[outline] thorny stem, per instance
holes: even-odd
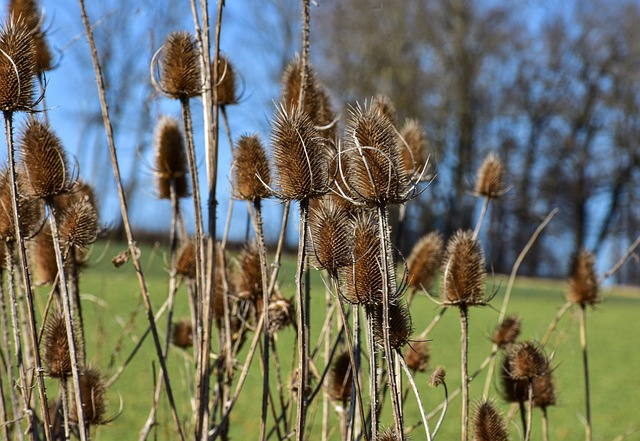
[[[533,405],[533,379],[529,379],[528,384],[528,395],[527,416],[527,420],[525,436],[525,441],[529,441],[531,436],[532,423]]]
[[[585,383],[585,394],[586,416],[586,422],[585,429],[586,441],[592,441],[591,411],[590,392],[589,371],[587,347],[586,313],[586,304],[580,304],[580,341],[582,352]]]
[[[40,354],[37,336],[37,330],[33,297],[29,267],[26,254],[18,201],[18,194],[15,163],[13,139],[13,113],[5,111],[4,114],[6,134],[8,158],[11,180],[11,190],[13,217],[15,232],[15,236],[18,242],[18,252],[20,261],[22,278],[27,306],[27,312],[29,323],[29,335],[33,351],[41,410],[46,440],[51,441],[51,424],[48,411],[48,403]],[[34,418],[33,413],[29,408],[29,404],[26,404],[30,421],[30,426],[35,430]],[[30,430],[30,437],[35,437],[33,430]]]
[[[304,109],[305,98],[308,80],[308,65],[309,51],[310,13],[310,0],[302,0],[302,45],[301,70],[301,75],[300,92],[298,104],[298,109]]]
[[[176,408],[165,359],[162,353],[162,347],[158,332],[148,291],[139,258],[138,250],[134,240],[127,209],[126,197],[123,189],[111,122],[107,105],[104,81],[92,29],[86,11],[84,0],[78,0],[80,6],[82,20],[89,44],[93,63],[103,119],[108,142],[109,150],[119,198],[122,218],[130,253],[139,283],[147,314],[157,356],[161,366],[166,387],[166,391],[172,414],[180,439],[185,440]]]
[[[484,199],[482,208],[474,230],[472,238],[475,240],[478,236],[484,220],[488,207],[490,200],[489,196],[484,198]]]
[[[371,441],[378,441],[378,431],[379,427],[378,414],[378,402],[379,398],[377,378],[377,366],[376,349],[374,338],[374,330],[373,315],[370,308],[365,308],[366,323],[367,325],[366,334],[368,350],[369,366],[369,384],[370,406],[371,430]],[[365,432],[366,428],[362,431]]]
[[[461,347],[461,376],[462,398],[462,402],[461,441],[468,441],[468,428],[469,396],[468,362],[468,308],[466,304],[462,303],[459,308],[460,309],[461,327],[461,338],[462,342]]]
[[[5,355],[5,359],[7,374],[8,378],[11,404],[14,416],[18,416],[19,410],[13,386],[14,383],[13,372],[13,363],[10,346],[9,328],[7,320],[5,298],[3,287],[3,275],[2,266],[0,263],[0,322],[2,326],[3,334],[3,348]],[[3,429],[5,439],[9,440],[9,424],[7,420],[7,413],[6,404],[4,399],[5,395],[2,383],[2,379],[0,376],[0,408],[2,420],[0,421],[0,425]],[[22,434],[21,430],[17,430],[20,440],[22,440]],[[0,259],[5,258],[5,256],[0,256]],[[11,279],[8,283],[13,283]]]
[[[67,384],[67,380],[64,376],[60,378],[60,400],[62,405],[63,419],[63,423],[65,440],[71,440],[71,435],[69,421],[68,396]]]
[[[76,248],[72,246],[68,251],[68,262],[70,269],[68,276],[69,278],[69,291],[71,307],[71,311],[73,312],[77,311],[78,324],[80,343],[82,348],[86,348],[86,344],[82,306],[80,300],[79,280],[77,262]],[[82,358],[81,362],[84,364],[86,360],[86,351],[82,351],[80,355]]]
[[[415,395],[421,415],[425,430],[426,435],[428,441],[432,440],[431,434],[429,428],[427,419],[425,413],[424,407],[417,387],[409,369],[402,355],[398,349],[397,352],[397,358],[400,362],[410,383]]]
[[[2,427],[2,433],[4,434],[4,438],[8,440],[9,438],[9,423],[7,420],[7,414],[6,405],[4,397],[5,395],[4,388],[2,382],[2,377],[0,377],[0,427]],[[17,431],[20,432],[20,430]]]

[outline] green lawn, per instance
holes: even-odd
[[[640,291],[626,288],[618,293],[615,288],[602,293],[606,300],[588,315],[589,354],[592,379],[593,421],[594,440],[609,441],[631,428],[640,427],[637,415],[638,395],[640,380],[634,373],[640,364],[640,351],[636,349],[640,326]],[[92,264],[81,278],[86,327],[88,360],[108,373],[114,372],[123,362],[148,325],[133,268],[130,264],[114,269],[110,261],[125,245],[97,244],[92,251]],[[557,386],[558,404],[549,410],[552,440],[576,440],[584,437],[579,415],[584,415],[583,378],[577,319],[574,313],[568,313],[561,322],[549,345],[556,350],[553,361]],[[94,440],[137,440],[137,434],[147,417],[157,365],[152,340],[148,338],[130,366],[108,392],[110,414],[116,414],[122,399],[123,413],[107,426],[97,429]],[[518,314],[523,322],[521,338],[539,340],[563,303],[564,284],[560,282],[527,279],[517,282],[508,312]],[[430,366],[442,365],[446,368],[449,391],[455,390],[460,385],[460,328],[457,310],[447,312],[430,336],[432,354]],[[256,359],[246,385],[231,419],[233,440],[255,440],[260,418],[261,375]],[[492,348],[489,338],[496,323],[507,277],[498,277],[494,285],[501,288],[489,307],[471,309],[470,315],[470,371],[480,364]],[[147,282],[156,309],[162,304],[167,294],[166,254],[145,246],[142,257]],[[193,416],[189,403],[192,371],[186,367],[184,353],[172,348],[169,362],[175,395],[185,422]],[[324,287],[315,273],[312,284],[312,337],[313,341],[324,317],[325,305]],[[430,322],[438,310],[428,298],[418,297],[412,308],[414,327],[418,333]],[[460,430],[460,397],[451,402],[439,439],[458,439]],[[287,329],[278,336],[278,346],[286,382],[293,352],[294,329]],[[429,410],[442,400],[442,390],[427,387],[428,373],[418,375],[416,380]],[[294,261],[286,258],[279,278],[285,296],[293,292]],[[166,403],[159,414],[158,440],[175,439]],[[405,406],[407,427],[420,419],[414,398],[410,395]],[[471,393],[472,402],[480,398],[485,379],[483,372],[472,384]],[[187,316],[185,292],[181,289],[177,302],[177,316]],[[532,440],[541,440],[540,422],[536,413]],[[518,439],[519,419],[515,417],[510,425],[513,439]],[[494,385],[490,391],[505,412],[509,408],[501,402],[498,391]],[[383,424],[390,424],[390,408],[388,402],[383,412]],[[424,439],[424,432],[419,427],[413,435],[414,440]],[[322,409],[318,406],[314,427],[319,427]],[[45,297],[42,293],[38,302],[43,308]],[[166,321],[160,320],[163,337]],[[340,439],[336,431],[331,439]]]

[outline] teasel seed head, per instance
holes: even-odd
[[[492,152],[487,155],[479,169],[476,180],[475,191],[476,194],[487,198],[498,198],[505,194],[504,179],[504,168],[502,163],[498,156]]]
[[[58,269],[50,226],[48,221],[38,234],[34,238],[31,248],[33,263],[33,270],[36,281],[39,285],[48,284],[54,284],[58,273]]]
[[[64,378],[70,375],[72,367],[69,347],[69,343],[64,316],[60,313],[54,313],[50,315],[45,327],[44,340],[44,355],[43,360],[46,367],[46,371],[47,375],[53,378]]]
[[[106,389],[104,380],[99,370],[94,367],[87,367],[82,370],[80,374],[80,391],[85,423],[92,425],[100,425],[105,423],[106,399]],[[74,422],[78,422],[77,410],[77,406],[74,402],[70,409],[70,419]]]
[[[406,349],[404,358],[408,368],[414,372],[425,372],[427,368],[430,357],[430,351],[428,343],[425,341],[415,341],[408,345],[408,348]]]
[[[413,330],[411,316],[408,308],[404,302],[398,301],[390,303],[388,308],[389,318],[389,336],[390,344],[393,349],[398,349],[406,345],[410,340]],[[382,305],[373,306],[373,319],[376,343],[382,346],[384,341],[383,318],[383,310]]]
[[[379,112],[383,116],[388,119],[391,124],[395,126],[397,122],[397,111],[395,106],[391,99],[387,96],[382,94],[378,94],[371,102],[371,106],[374,111]]]
[[[474,431],[474,441],[508,441],[508,431],[501,415],[492,402],[488,401],[485,401],[478,404],[475,411],[473,423]]]
[[[66,154],[59,139],[48,124],[32,116],[31,115],[22,130],[20,138],[21,160],[25,172],[27,196],[34,198],[47,199],[52,201],[54,196],[67,192],[71,189],[72,181],[68,170]]]
[[[232,269],[231,261],[227,255],[226,250],[222,250],[221,244],[217,243],[216,267],[215,276],[215,281],[213,297],[213,314],[217,325],[222,325],[222,320],[224,317],[224,290],[225,292],[224,281],[226,280],[227,295],[231,297],[234,296],[233,286]],[[223,256],[224,258],[224,266],[223,263]]]
[[[181,276],[188,279],[196,279],[196,247],[195,240],[189,238],[182,246],[178,254],[178,258],[176,264],[176,273]]]
[[[34,59],[38,73],[52,69],[52,58],[51,53],[46,42],[45,35],[42,28],[43,15],[42,17],[38,3],[34,0],[11,0],[9,3],[9,15],[16,18],[20,17],[24,21],[26,26],[30,30],[34,40],[35,50]]]
[[[86,202],[93,206],[97,213],[98,210],[98,202],[94,190],[91,185],[81,180],[76,180],[72,185],[70,191],[56,196],[53,201],[57,214],[61,214],[65,211],[72,205],[79,202]]]
[[[510,377],[516,380],[531,379],[544,375],[549,371],[549,362],[544,351],[539,345],[528,341],[509,346],[506,351],[508,358],[508,370]]]
[[[449,241],[443,262],[444,267],[443,284],[444,301],[447,306],[458,305],[482,305],[486,303],[484,295],[484,284],[486,277],[485,263],[482,248],[479,241],[475,239],[470,231],[457,231]]]
[[[188,172],[184,141],[178,121],[170,117],[165,116],[160,118],[156,126],[154,139],[155,153],[155,172],[157,181],[158,193],[158,198],[163,199],[170,199],[171,195],[171,184],[173,183],[177,198],[189,197],[189,187],[187,179]]]
[[[410,434],[405,433],[403,438],[398,434],[394,428],[388,428],[379,433],[378,438],[379,441],[399,441],[403,439],[406,441],[410,440]]]
[[[429,157],[427,136],[423,128],[417,120],[411,119],[407,119],[401,131],[401,138],[399,146],[402,153],[402,162],[406,175],[418,178],[417,174],[421,172]]]
[[[278,188],[280,198],[286,200],[296,200],[300,201],[323,195],[328,191],[330,182],[329,173],[329,158],[324,142],[309,117],[298,109],[294,108],[286,109],[281,104],[275,114],[271,138],[274,168],[276,172],[276,184]]]
[[[504,358],[501,374],[501,395],[506,402],[524,402],[528,401],[528,389],[529,379],[513,379],[510,372],[509,360],[508,356]],[[544,374],[532,379],[533,387],[533,402],[534,406],[543,408],[556,404],[556,395],[552,369],[548,369]]]
[[[292,299],[285,299],[278,295],[274,295],[270,300],[268,312],[269,318],[269,331],[271,335],[273,335],[289,326],[294,322],[295,312],[295,308]]]
[[[516,316],[511,316],[505,318],[498,326],[494,332],[492,339],[493,343],[499,348],[504,348],[516,342],[517,337],[520,335],[521,327],[521,320]]]
[[[578,250],[572,257],[570,265],[569,280],[569,284],[567,296],[568,301],[582,306],[589,305],[594,305],[600,302],[598,278],[595,269],[595,258],[593,254],[586,250]]]
[[[243,135],[238,140],[233,155],[233,194],[235,198],[252,201],[259,199],[268,198],[270,194],[269,188],[271,181],[269,166],[265,150],[258,136],[259,135]]]
[[[348,213],[337,205],[330,199],[322,198],[310,211],[310,239],[311,243],[308,249],[317,266],[328,271],[334,275],[339,268],[351,265],[352,261],[351,251],[353,247],[353,223]]]
[[[195,40],[190,33],[183,31],[174,31],[167,38],[162,49],[161,57],[159,62],[160,72],[160,87],[161,91],[171,98],[178,99],[187,99],[201,94],[201,83],[200,66],[198,58],[198,51]]]
[[[0,26],[0,85],[0,111],[6,112],[27,111],[33,109],[34,79],[36,72],[34,39],[31,31],[24,21],[18,17],[14,16]]]
[[[347,352],[343,352],[335,358],[331,371],[331,374],[329,382],[329,395],[333,401],[337,401],[346,402],[350,400],[351,396],[353,376],[349,353]]]
[[[342,154],[346,173],[344,180],[340,185],[345,187],[349,197],[359,204],[366,205],[393,204],[405,202],[409,199],[410,182],[403,168],[401,152],[397,144],[397,138],[395,130],[390,120],[374,107],[365,103],[364,109],[359,106],[351,110],[347,124],[345,140],[345,149]]]
[[[237,275],[236,284],[237,296],[242,299],[252,301],[254,304],[263,298],[262,276],[260,259],[258,246],[256,242],[250,242],[244,246],[238,260],[239,271]]]
[[[443,366],[438,366],[434,371],[430,377],[429,381],[429,385],[434,388],[444,384],[444,383],[446,376],[446,371]]]
[[[236,78],[235,69],[227,57],[220,55],[218,62],[218,78],[215,82],[217,89],[217,104],[221,106],[228,105],[233,105],[238,103],[238,99],[236,93]]]
[[[61,242],[69,246],[83,248],[96,241],[99,231],[97,211],[89,200],[79,200],[66,209],[60,216],[59,226]]]
[[[185,349],[193,346],[193,328],[190,320],[186,319],[181,319],[173,323],[172,340],[173,345]]]
[[[407,282],[409,286],[416,290],[429,290],[435,281],[438,275],[438,271],[441,266],[443,251],[443,240],[441,234],[437,232],[431,232],[424,236],[415,244],[407,261],[408,274],[407,278]]]
[[[377,305],[382,301],[382,291],[383,283],[381,265],[380,241],[377,226],[364,216],[359,216],[355,223],[353,231],[353,239],[352,264],[339,270],[344,284],[344,296],[347,301],[354,304]]]
[[[23,234],[27,237],[31,237],[42,225],[44,214],[44,208],[41,201],[26,198],[20,195],[25,193],[26,184],[23,171],[18,169],[17,173],[18,201]],[[8,169],[0,168],[0,241],[8,241],[12,242],[17,240],[12,206],[11,187],[11,179]]]

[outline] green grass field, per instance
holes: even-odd
[[[633,428],[640,428],[638,413],[640,378],[635,373],[640,363],[637,339],[640,334],[640,290],[614,288],[603,291],[604,302],[588,314],[589,349],[592,386],[594,440],[608,441]],[[124,361],[148,325],[133,268],[130,264],[118,269],[112,268],[111,258],[126,247],[122,244],[100,243],[92,250],[92,263],[81,278],[87,340],[87,359],[110,376]],[[552,440],[579,440],[585,435],[579,416],[584,415],[584,390],[577,316],[571,312],[563,318],[548,347],[555,349],[552,365],[555,369],[558,403],[549,410]],[[108,392],[110,415],[117,413],[121,399],[123,408],[121,415],[107,426],[97,429],[94,440],[134,440],[146,419],[152,398],[157,365],[152,340],[148,338],[129,367]],[[508,313],[520,315],[523,324],[521,339],[539,340],[564,302],[562,282],[524,279],[517,282]],[[440,364],[447,369],[447,382],[450,392],[460,385],[460,329],[458,313],[455,309],[446,313],[431,335],[431,370]],[[487,289],[501,288],[489,306],[470,311],[470,371],[474,371],[490,351],[489,337],[495,327],[507,277],[498,277]],[[253,364],[248,380],[231,418],[232,436],[235,440],[255,440],[260,418],[261,376],[257,358]],[[172,347],[169,363],[175,395],[186,425],[193,416],[189,401],[193,372],[185,363],[189,354]],[[144,247],[142,259],[155,310],[164,302],[167,292],[166,257],[161,250]],[[325,303],[324,287],[315,271],[312,281],[312,340],[324,320]],[[418,297],[411,308],[416,334],[423,329],[437,312],[436,306],[425,297]],[[439,439],[458,439],[460,428],[460,400],[459,395],[450,405]],[[278,334],[278,346],[286,382],[294,348],[294,329],[290,328]],[[428,373],[415,377],[428,411],[441,401],[444,392],[427,386]],[[164,403],[159,415],[158,440],[174,439],[168,407]],[[286,258],[279,280],[285,296],[293,292],[294,261]],[[409,395],[405,406],[407,427],[420,420],[414,397]],[[486,374],[482,372],[471,388],[471,402],[481,397]],[[176,317],[188,315],[185,292],[181,288],[177,301]],[[536,412],[532,440],[542,439],[538,412]],[[515,417],[510,424],[512,439],[519,439],[519,418]],[[492,386],[491,394],[505,412],[510,408],[501,402],[497,386]],[[388,402],[383,411],[383,424],[390,424],[390,408]],[[423,428],[416,428],[412,440],[425,439]],[[314,428],[320,428],[321,406],[317,406]],[[40,294],[38,304],[43,308],[46,295]],[[166,326],[164,318],[159,323],[164,337]],[[55,383],[51,381],[50,397],[54,395]],[[331,439],[340,439],[336,428]],[[640,439],[636,432],[626,439]],[[332,427],[338,427],[333,416]]]

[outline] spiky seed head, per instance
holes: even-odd
[[[194,239],[189,239],[184,244],[178,254],[178,258],[176,264],[176,273],[181,276],[188,279],[195,279],[196,275],[196,248]]]
[[[399,144],[402,154],[402,163],[405,171],[409,176],[413,176],[420,172],[429,158],[427,136],[425,131],[418,121],[413,119],[407,119],[401,131],[401,139]]]
[[[408,308],[405,303],[399,301],[390,303],[388,308],[389,318],[389,336],[390,344],[393,349],[398,349],[406,345],[410,340],[411,335],[413,331],[411,316]],[[373,317],[375,337],[376,343],[382,347],[384,343],[383,312],[382,304],[370,307],[373,308]]]
[[[509,345],[515,343],[518,336],[519,336],[521,329],[521,320],[516,316],[511,316],[504,319],[498,326],[494,332],[492,339],[493,343],[497,345],[498,348],[504,348]]]
[[[239,138],[235,149],[233,153],[233,194],[235,198],[252,201],[258,199],[267,198],[271,195],[268,186],[271,186],[271,180],[269,166],[265,150],[257,134],[252,135],[243,135]]]
[[[509,439],[507,429],[502,416],[491,401],[485,401],[478,404],[476,408],[473,421],[474,433],[474,441],[506,441]]]
[[[397,111],[395,106],[391,99],[387,96],[382,94],[378,94],[371,102],[371,106],[373,110],[388,119],[391,124],[395,126],[397,121]]]
[[[352,265],[340,269],[344,283],[344,293],[346,300],[353,304],[376,305],[382,301],[382,291],[383,283],[381,266],[380,241],[377,226],[364,216],[360,216],[355,223],[353,233]]]
[[[528,341],[509,346],[506,350],[508,357],[508,369],[510,377],[517,380],[528,379],[532,379],[538,377],[547,373],[549,369],[549,362],[543,350],[539,345]]]
[[[44,354],[43,359],[46,369],[47,375],[53,378],[65,378],[70,374],[72,368],[69,347],[69,342],[64,317],[62,314],[58,313],[51,314],[45,325],[44,342]]]
[[[285,200],[303,200],[325,194],[329,187],[329,158],[323,141],[308,115],[295,108],[287,110],[281,104],[276,111],[272,131],[271,139],[274,169],[276,173],[275,181],[280,193],[280,197]]]
[[[430,377],[429,381],[429,385],[434,388],[444,384],[444,383],[446,376],[446,371],[443,366],[438,366],[434,371]]]
[[[444,272],[442,282],[446,305],[481,305],[485,303],[484,292],[484,284],[486,277],[485,262],[481,245],[479,241],[475,239],[470,231],[457,231],[449,241],[443,262]]]
[[[48,221],[38,234],[34,238],[31,248],[33,270],[35,278],[38,284],[54,284],[58,273],[58,269],[50,226]]]
[[[27,198],[21,196],[26,192],[26,184],[23,171],[18,169],[16,178],[18,190],[18,200],[22,230],[24,235],[28,237],[32,236],[41,227],[44,214],[44,209],[41,201]],[[0,241],[10,241],[12,242],[17,240],[13,213],[11,191],[11,179],[8,169],[0,168]]]
[[[346,402],[350,400],[352,388],[352,370],[349,353],[347,352],[343,352],[335,358],[331,371],[331,374],[329,382],[329,395],[332,400]]]
[[[387,428],[379,433],[378,441],[399,441],[403,439],[406,441],[410,440],[410,434],[405,433],[403,438],[398,434],[394,428]]]
[[[34,60],[38,73],[52,69],[52,58],[51,53],[45,39],[45,35],[42,28],[42,15],[38,3],[34,0],[11,0],[9,3],[9,16],[16,18],[20,18],[24,21],[25,25],[31,32],[34,42],[35,47]]]
[[[198,58],[198,52],[195,40],[190,33],[183,31],[175,31],[168,36],[164,44],[159,62],[160,72],[160,87],[163,93],[172,98],[177,99],[187,99],[201,94],[201,83],[200,66]]]
[[[524,402],[528,400],[528,389],[529,379],[514,379],[511,374],[511,370],[509,357],[507,355],[502,362],[501,376],[501,389],[500,393],[506,402]],[[555,383],[553,379],[553,369],[548,369],[544,374],[531,379],[533,386],[533,404],[537,407],[547,407],[556,404],[556,400]]]
[[[214,82],[217,86],[217,104],[221,106],[237,104],[238,100],[236,93],[236,78],[235,69],[227,57],[224,56],[220,56],[218,62],[218,79]]]
[[[21,162],[25,171],[27,184],[26,188],[28,196],[34,198],[48,199],[52,200],[54,196],[68,192],[72,183],[67,164],[67,158],[61,142],[47,123],[31,116],[21,130],[20,138]]]
[[[273,335],[285,328],[289,326],[294,322],[295,312],[295,308],[292,299],[285,299],[278,295],[271,298],[270,300],[268,312],[269,318],[269,331],[271,335]]]
[[[5,269],[7,265],[6,264],[7,253],[8,251],[5,242],[2,240],[0,240],[0,269]]]
[[[425,372],[430,358],[430,351],[428,343],[425,341],[415,341],[408,345],[404,356],[407,366],[414,372]]]
[[[535,407],[545,408],[556,404],[556,398],[555,383],[553,377],[553,371],[549,370],[547,373],[533,380],[533,403]]]
[[[171,195],[171,185],[173,184],[177,198],[189,197],[189,187],[187,179],[188,171],[184,142],[180,126],[177,120],[171,117],[163,116],[159,120],[156,126],[154,139],[155,155],[155,172],[158,190],[158,197],[161,199],[170,199]]]
[[[504,180],[504,168],[502,163],[498,156],[493,152],[490,152],[486,157],[478,170],[475,188],[475,193],[486,198],[499,198],[505,193]]]
[[[87,424],[94,425],[99,425],[104,424],[105,420],[106,402],[106,388],[104,380],[99,370],[94,367],[88,367],[83,369],[80,375],[80,393],[82,401],[82,407],[84,415],[84,419]],[[78,423],[77,405],[74,403],[70,410],[70,419],[74,422]]]
[[[310,253],[318,267],[325,269],[332,273],[352,263],[351,251],[353,246],[353,223],[347,211],[341,208],[330,199],[324,198],[310,210],[310,239],[311,243],[309,247]]]
[[[68,246],[83,248],[92,243],[97,239],[99,230],[98,223],[98,215],[94,206],[87,200],[79,200],[66,209],[60,216],[60,238],[62,242]]]
[[[98,202],[94,190],[91,185],[81,180],[76,180],[72,185],[69,192],[58,195],[54,198],[53,203],[57,213],[60,214],[64,213],[70,206],[78,202],[86,202],[93,206],[97,213],[98,210]]]
[[[346,175],[344,185],[350,197],[359,204],[367,205],[390,204],[406,202],[408,196],[409,180],[403,168],[401,152],[397,144],[396,132],[390,120],[372,106],[365,103],[364,109],[359,106],[351,109],[346,129],[345,148],[342,156],[345,163]]]
[[[22,19],[14,16],[0,26],[0,85],[0,111],[7,112],[23,111],[30,110],[33,106],[34,82],[34,76],[36,72],[34,39],[31,31]]]
[[[568,301],[584,306],[587,305],[594,305],[600,302],[598,278],[595,269],[595,258],[593,254],[588,251],[583,249],[575,253],[572,257],[570,265],[569,280],[569,284],[567,296]]]
[[[181,319],[173,323],[172,338],[172,343],[176,346],[185,349],[193,346],[193,328],[190,320],[186,319]]]
[[[263,297],[262,275],[258,244],[255,242],[250,242],[244,246],[238,260],[239,270],[236,281],[236,288],[238,297],[255,303]]]
[[[437,232],[431,232],[424,236],[415,244],[407,261],[408,274],[407,281],[408,285],[417,290],[429,290],[438,276],[438,271],[442,263],[443,245],[443,240],[441,234]]]

